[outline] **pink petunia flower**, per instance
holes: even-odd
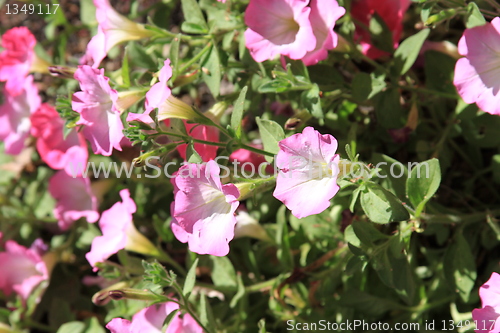
[[[307,7],[309,1],[303,0],[251,0],[245,12],[245,22],[248,28],[245,32],[246,45],[255,61],[260,62],[273,58],[278,55],[285,55],[292,59],[301,59],[309,52],[315,50],[316,46],[316,39],[309,18],[311,8]]]
[[[312,127],[306,127],[302,133],[295,134],[279,142],[279,151],[276,157],[276,165],[279,169],[276,187],[273,195],[285,204],[298,219],[323,212],[330,204],[330,200],[339,190],[337,183],[339,156],[336,152],[338,144],[336,139],[329,134],[322,135]]]
[[[16,27],[11,29],[10,29],[3,35],[1,44],[4,49],[0,54],[0,81],[6,81],[5,89],[13,96],[17,95],[21,93],[25,77],[29,74],[30,68],[35,56],[34,49],[36,42],[35,38],[28,28],[24,27]]]
[[[179,241],[189,244],[189,249],[193,252],[201,254],[209,254],[217,256],[226,256],[229,251],[229,241],[233,240],[236,221],[234,214],[239,204],[238,198],[240,194],[234,183],[222,185],[219,177],[220,169],[216,161],[210,161],[205,164],[187,164],[181,167],[172,182],[174,186],[174,201],[171,206],[172,221],[171,226],[174,234]]]
[[[75,73],[75,79],[79,81],[82,91],[73,94],[72,103],[72,109],[80,114],[80,118],[76,124],[79,125],[84,125],[83,134],[90,143],[95,154],[100,154],[106,156],[111,156],[113,148],[121,151],[120,142],[124,136],[122,132],[123,128],[122,122],[120,118],[120,113],[115,104],[118,97],[117,91],[113,89],[109,86],[109,78],[105,77],[103,69],[95,69],[89,66],[79,66]]]
[[[482,303],[481,309],[474,309],[472,312],[472,316],[476,326],[475,333],[492,333],[500,331],[500,274],[494,272],[488,281],[480,287],[479,292]]]
[[[191,123],[189,123],[185,120],[183,120],[187,133],[192,137],[196,139],[213,142],[218,142],[219,138],[219,131],[216,127]],[[201,143],[194,143],[194,148],[200,156],[205,163],[217,157],[218,146],[209,145]],[[182,144],[176,147],[183,160],[187,160],[186,159],[187,144]]]
[[[386,24],[388,28],[393,34],[393,38],[394,48],[397,48],[403,28],[402,21],[403,21],[403,17],[411,2],[410,0],[386,0],[382,1],[378,0],[353,0],[351,11],[351,16],[360,22],[363,26],[357,24],[355,34],[362,47],[362,52],[367,56],[373,59],[376,59],[389,53],[380,50],[371,44],[371,38],[368,29],[369,23],[374,14],[377,13]]]
[[[476,103],[481,110],[496,115],[500,115],[500,80],[498,79],[500,74],[500,59],[498,55],[500,51],[500,17],[496,17],[491,22],[484,25],[465,30],[463,35],[458,44],[458,50],[461,55],[466,56],[457,61],[455,69],[454,83],[460,95],[467,104]]]
[[[98,33],[92,38],[87,47],[86,53],[80,60],[80,64],[88,64],[93,62],[92,67],[97,68],[110,50],[115,46],[123,42],[137,40],[150,37],[154,35],[152,31],[145,29],[143,25],[134,22],[120,14],[112,7],[108,0],[93,0],[96,7],[96,18],[98,22]]]
[[[269,163],[267,163],[263,155],[242,148],[235,151],[230,155],[229,160],[232,163],[236,163],[241,167],[244,172],[251,174],[261,174],[266,173],[270,174],[273,173],[273,166]],[[263,149],[262,144],[248,144],[251,146],[258,149]]]
[[[27,299],[35,288],[43,281],[47,280],[49,276],[48,270],[38,251],[36,246],[38,242],[34,243],[35,247],[29,249],[19,244],[12,240],[8,240],[5,244],[5,252],[0,252],[0,270],[3,274],[0,274],[0,289],[8,296],[14,292],[20,295],[23,300]]]
[[[179,309],[179,305],[173,301],[165,303],[153,305],[141,310],[132,317],[132,321],[120,318],[115,318],[109,322],[105,327],[113,333],[140,333],[144,332],[151,333],[161,333],[163,324],[167,316],[172,312]],[[165,332],[166,333],[203,333],[202,329],[193,317],[187,313],[182,315],[178,312],[171,320]]]
[[[54,215],[58,220],[58,224],[61,230],[67,230],[74,222],[83,217],[90,223],[96,222],[99,218],[99,214],[97,210],[97,200],[90,188],[90,182],[88,178],[78,177],[73,177],[69,175],[63,170],[56,173],[49,181],[49,192],[57,202],[54,211]]]
[[[0,107],[0,140],[4,141],[5,145],[5,152],[9,154],[15,155],[19,154],[24,147],[24,141],[29,136],[31,124],[30,119],[30,115],[38,109],[41,103],[41,100],[38,94],[38,90],[33,82],[33,77],[29,76],[24,78],[20,86],[20,92],[15,95],[11,94],[9,90],[4,90],[4,102]]]
[[[131,197],[128,188],[120,191],[122,201],[116,203],[109,209],[103,212],[99,221],[99,225],[103,235],[97,237],[92,241],[91,250],[86,254],[86,258],[94,269],[94,272],[98,270],[96,263],[104,261],[120,250],[126,249],[140,253],[149,254],[157,254],[157,250],[151,242],[144,236],[138,232],[133,223],[133,219],[132,214],[136,212],[136,207],[135,203]]]
[[[76,167],[86,165],[88,157],[87,145],[82,134],[72,130],[64,139],[64,122],[54,108],[47,104],[43,104],[35,113],[31,115],[31,124],[32,122],[31,134],[37,138],[36,148],[41,157],[52,169],[59,170],[63,169],[70,175],[78,175],[82,170],[75,173]]]
[[[333,31],[336,21],[345,14],[345,9],[339,6],[336,0],[312,0],[310,4],[311,9],[310,16],[310,20],[316,40],[316,45],[315,49],[307,53],[302,59],[302,60],[306,66],[313,65],[328,57],[328,50],[333,49],[337,46],[338,40],[337,34]]]

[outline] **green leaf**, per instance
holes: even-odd
[[[91,320],[86,320],[87,323],[88,321],[88,326],[85,331],[85,333],[105,333],[106,331],[101,325],[98,320],[97,317],[93,317],[89,319]]]
[[[304,107],[309,110],[313,117],[320,119],[324,119],[324,116],[321,104],[320,95],[320,90],[318,85],[314,84],[312,88],[306,91],[302,95],[302,99]]]
[[[277,123],[273,121],[261,119],[261,118],[257,116],[256,121],[259,128],[260,135],[263,143],[264,149],[265,150],[274,154],[278,154],[279,150],[278,142],[284,139],[285,136],[283,128]],[[265,156],[268,162],[272,161],[272,157]]]
[[[96,8],[94,5],[92,0],[80,0],[80,19],[82,23],[88,26],[92,26],[97,23],[95,12],[96,12]]]
[[[378,243],[382,240],[386,240],[388,237],[375,228],[374,224],[363,221],[354,221],[351,225],[353,229],[354,233],[359,240],[361,244],[365,246],[370,247]],[[353,244],[353,245],[360,246],[355,244]]]
[[[236,277],[236,272],[230,260],[226,257],[222,257],[210,256],[210,261],[211,259],[213,265],[212,270],[211,277],[213,282],[216,287],[227,287],[234,288],[237,286]]]
[[[465,239],[462,234],[458,233],[456,237],[455,242],[447,248],[443,259],[445,276],[449,282],[453,285],[454,291],[458,292],[461,298],[464,302],[468,302],[471,290],[473,289],[477,275],[476,271],[475,260],[468,243]]]
[[[205,18],[197,1],[195,0],[181,0],[182,6],[182,11],[186,22],[192,24],[196,25],[200,27],[204,30],[203,34],[204,33],[208,32],[208,27]]]
[[[393,68],[393,75],[397,76],[405,74],[412,66],[416,60],[419,53],[424,42],[427,38],[430,32],[430,29],[425,29],[408,38],[403,41],[395,52],[394,55],[395,58]]]
[[[137,66],[146,69],[156,72],[158,67],[157,64],[153,59],[151,55],[147,54],[142,46],[135,42],[130,42],[127,46],[127,52],[129,55],[132,63]]]
[[[478,26],[485,25],[486,21],[479,8],[475,2],[470,2],[467,7],[467,14],[465,17],[465,23],[467,28],[469,29]]]
[[[219,56],[217,48],[214,44],[210,49],[210,50],[202,59],[200,65],[202,68],[202,78],[209,88],[214,97],[219,96],[220,92],[221,73]]]
[[[391,222],[397,222],[409,219],[409,215],[407,211],[395,196],[390,192],[374,183],[367,183],[365,189],[361,193],[361,206],[370,220],[376,223],[381,223],[383,224]]]
[[[128,56],[127,52],[127,48],[125,48],[125,50],[123,58],[121,72],[123,83],[123,87],[125,88],[129,88],[130,86],[130,73]]]
[[[383,51],[390,53],[394,52],[393,35],[392,31],[388,27],[384,20],[375,12],[372,16],[369,23],[369,28],[371,39],[372,44],[377,48]]]
[[[183,288],[183,293],[184,295],[188,295],[193,289],[195,285],[196,281],[196,270],[198,263],[199,259],[197,257],[189,269],[189,270],[186,277]]]
[[[435,193],[439,187],[441,180],[441,172],[439,162],[440,161],[434,158],[427,161],[422,162],[418,164],[411,170],[406,183],[406,190],[407,196],[415,208],[415,215],[418,217],[422,211],[426,204]]]
[[[239,301],[243,298],[246,293],[244,284],[240,273],[237,276],[237,291],[233,298],[231,299],[230,304],[229,303],[230,308],[235,308]]]
[[[377,119],[384,128],[388,129],[399,128],[403,127],[406,121],[406,113],[401,106],[400,99],[401,97],[399,89],[395,88],[389,88],[376,96],[375,101],[375,112]]]
[[[195,150],[194,145],[193,143],[189,143],[186,150],[186,160],[190,163],[195,163],[199,164],[203,162],[203,160],[197,151]]]
[[[234,107],[231,118],[231,126],[234,132],[237,139],[241,138],[242,127],[241,122],[243,117],[244,109],[244,104],[246,95],[248,88],[246,85],[241,91],[239,95],[239,96],[234,104]]]
[[[371,98],[383,90],[386,86],[385,79],[385,75],[377,75],[374,73],[369,74],[363,72],[359,72],[355,74],[352,83],[352,95],[354,100],[358,102],[363,102]]]
[[[206,29],[202,26],[198,24],[190,22],[183,22],[181,26],[181,30],[186,33],[191,34],[205,34],[209,31]]]
[[[433,51],[427,51],[425,54],[425,66],[426,84],[426,88],[451,94],[456,94],[456,89],[453,83],[454,71],[456,60],[449,56],[441,52]]]
[[[85,331],[86,326],[83,322],[75,321],[71,321],[73,322],[68,322],[60,326],[58,330],[57,329],[57,333],[84,333]]]
[[[435,26],[440,23],[446,20],[452,19],[453,17],[457,15],[458,11],[454,8],[450,8],[450,9],[441,10],[441,11],[434,15],[430,16],[424,21],[426,26]]]
[[[174,81],[177,76],[178,72],[178,67],[179,51],[180,43],[181,37],[180,39],[181,34],[179,34],[175,37],[174,37],[170,45],[170,50],[169,54],[170,56],[171,66],[173,73],[172,77]]]

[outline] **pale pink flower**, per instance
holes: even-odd
[[[388,53],[380,50],[371,44],[370,32],[367,30],[371,19],[376,12],[386,24],[388,28],[393,34],[393,38],[394,48],[397,48],[403,28],[402,22],[405,13],[412,1],[408,0],[386,0],[382,1],[378,0],[355,0],[352,2],[351,15],[352,17],[360,22],[364,26],[358,25],[356,28],[356,38],[359,39],[362,47],[362,52],[370,58],[375,59],[388,54]]]
[[[96,18],[98,22],[98,34],[92,38],[87,47],[86,53],[80,60],[80,64],[88,64],[93,62],[92,66],[97,68],[110,50],[115,46],[123,42],[137,40],[150,37],[154,35],[152,31],[145,29],[143,25],[134,22],[117,12],[111,5],[108,0],[93,0],[96,7]]]
[[[480,109],[491,114],[500,115],[500,36],[500,17],[496,17],[491,22],[484,25],[465,30],[463,35],[458,44],[458,50],[461,55],[466,56],[457,61],[455,69],[454,83],[460,95],[467,104],[476,103]]]
[[[306,127],[302,133],[297,133],[279,142],[279,151],[276,157],[276,165],[279,169],[276,187],[273,195],[285,204],[297,218],[301,218],[322,212],[329,207],[331,198],[338,192],[337,177],[339,172],[338,165],[340,158],[336,153],[337,147],[337,140],[329,134],[322,135],[312,127]]]
[[[12,292],[16,292],[25,301],[36,287],[43,281],[47,280],[49,276],[48,270],[38,251],[36,246],[29,249],[19,244],[12,240],[8,240],[5,244],[5,252],[0,252],[0,284],[0,288],[8,297]]]
[[[158,76],[159,82],[153,85],[150,89],[146,94],[145,109],[144,113],[141,114],[129,113],[127,117],[127,121],[132,121],[137,120],[146,123],[154,123],[153,119],[149,115],[153,110],[160,107],[167,99],[171,95],[171,91],[167,84],[169,79],[172,77],[172,70],[170,64],[170,60],[168,59],[164,61],[164,65],[160,71]]]
[[[29,74],[30,68],[35,56],[34,52],[34,48],[36,44],[36,39],[27,27],[16,27],[11,29],[10,29],[3,35],[1,44],[4,49],[0,54],[0,81],[6,81],[5,89],[12,95],[16,95],[21,93],[25,78]]]
[[[312,0],[310,4],[311,10],[309,18],[316,38],[316,45],[315,49],[307,53],[302,59],[302,60],[306,66],[313,65],[328,57],[328,50],[335,48],[338,42],[338,35],[333,31],[336,21],[345,14],[345,9],[339,6],[336,0]]]
[[[115,318],[109,322],[106,326],[112,333],[161,333],[163,324],[167,316],[172,312],[180,308],[176,302],[168,302],[166,303],[156,304],[141,310],[132,317],[132,321],[120,318]],[[202,329],[196,321],[190,314],[186,313],[182,315],[178,312],[171,320],[165,332],[166,333],[203,333]]]
[[[188,244],[191,251],[200,254],[209,254],[219,256],[227,255],[229,251],[229,241],[233,240],[236,221],[234,214],[239,204],[238,198],[240,193],[234,184],[228,184],[222,185],[219,176],[220,169],[217,163],[212,160],[205,164],[187,164],[181,167],[172,182],[174,186],[174,201],[171,206],[172,222],[171,226],[175,236],[180,241]]]
[[[47,104],[43,104],[35,113],[31,115],[31,134],[37,138],[36,146],[37,150],[41,157],[52,169],[59,170],[63,169],[70,175],[75,174],[76,167],[86,165],[88,157],[87,145],[82,134],[72,130],[64,139],[64,122],[54,108]]]
[[[97,221],[99,217],[97,209],[97,200],[90,188],[90,182],[88,178],[78,177],[73,177],[69,175],[63,170],[56,173],[49,181],[49,192],[56,201],[56,205],[54,209],[54,215],[58,220],[58,224],[61,230],[66,230],[76,221],[81,218],[85,218],[88,222],[93,223]]]
[[[309,18],[311,8],[307,7],[309,1],[305,0],[251,0],[245,12],[245,22],[249,28],[245,31],[246,45],[255,61],[260,62],[273,58],[278,55],[282,55],[287,56],[292,59],[301,59],[309,52],[315,50],[316,46],[316,39]]]
[[[121,151],[120,142],[124,136],[122,132],[123,128],[122,122],[120,118],[120,113],[115,104],[118,97],[117,91],[113,89],[109,86],[109,78],[105,77],[103,69],[95,69],[91,67],[83,65],[78,68],[75,73],[75,79],[79,81],[80,85],[82,91],[73,94],[72,103],[72,109],[80,114],[80,118],[76,124],[83,125],[83,133],[85,137],[90,143],[95,154],[100,154],[106,156],[111,156],[113,148]]]
[[[4,102],[0,107],[0,140],[5,142],[5,153],[16,155],[19,154],[24,147],[24,141],[29,136],[31,124],[30,119],[30,115],[38,109],[41,103],[41,100],[38,94],[38,90],[33,82],[33,76],[23,77],[20,87],[20,92],[15,95],[11,94],[9,89],[4,91]]]
[[[494,272],[488,281],[480,287],[479,292],[482,303],[481,309],[474,309],[472,312],[472,316],[476,326],[475,333],[494,333],[500,331],[500,274]]]

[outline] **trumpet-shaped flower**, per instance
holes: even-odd
[[[74,222],[83,217],[89,222],[93,223],[97,221],[99,217],[97,209],[97,199],[93,194],[90,187],[90,182],[88,178],[78,177],[73,177],[63,170],[56,173],[49,181],[49,191],[52,196],[57,202],[54,211],[54,215],[58,220],[59,227],[63,230],[67,230]]]
[[[79,66],[75,73],[75,78],[79,81],[82,91],[73,94],[72,105],[73,110],[80,114],[80,118],[76,125],[84,125],[83,132],[85,137],[90,143],[95,154],[100,154],[106,156],[110,156],[114,148],[121,151],[120,142],[124,136],[122,132],[123,128],[122,122],[120,118],[120,113],[115,104],[118,96],[117,92],[109,86],[109,78],[105,77],[103,69],[95,69],[89,66]]]
[[[0,252],[0,270],[3,274],[0,274],[0,288],[7,296],[14,292],[20,295],[23,300],[26,300],[34,289],[43,281],[48,279],[48,270],[40,254],[35,247],[29,249],[9,239],[5,245],[5,252]]]
[[[339,6],[336,0],[312,0],[310,4],[311,9],[310,16],[310,20],[316,40],[316,45],[315,49],[307,53],[302,59],[306,66],[313,65],[328,57],[328,50],[335,48],[337,46],[338,40],[337,34],[333,31],[336,21],[345,14],[345,9]]]
[[[338,192],[337,178],[339,171],[338,165],[340,158],[336,153],[337,147],[337,140],[331,135],[322,135],[312,127],[306,127],[302,133],[295,134],[279,142],[279,150],[276,160],[276,165],[279,169],[276,187],[273,195],[285,204],[298,219],[311,215],[320,213],[329,207],[331,198]]]
[[[303,0],[251,0],[245,12],[245,22],[248,27],[245,33],[246,45],[255,61],[260,62],[271,59],[280,54],[290,57],[292,59],[301,59],[309,52],[315,50],[316,46],[316,39],[309,18],[311,8],[307,7],[309,1]]]
[[[220,169],[216,161],[210,161],[206,164],[188,164],[181,167],[172,182],[174,186],[174,201],[171,206],[172,223],[171,227],[178,240],[184,243],[188,242],[190,251],[197,253],[224,256],[229,252],[229,241],[233,239],[236,220],[234,214],[239,204],[239,191],[234,184],[228,184],[222,185],[219,176]]]
[[[137,40],[153,36],[154,32],[148,30],[142,25],[132,21],[120,14],[113,8],[108,0],[93,0],[96,7],[96,18],[98,22],[98,34],[92,38],[87,47],[86,55],[80,60],[84,64],[88,64],[90,58],[93,63],[93,67],[97,68],[110,50],[115,46],[123,42]]]
[[[362,24],[356,27],[356,35],[359,40],[362,47],[362,52],[370,58],[375,59],[385,55],[387,55],[387,53],[376,48],[371,42],[370,32],[367,29],[371,19],[376,12],[386,24],[391,33],[392,31],[394,48],[398,46],[399,41],[403,27],[402,25],[403,17],[411,2],[410,0],[386,0],[382,1],[378,0],[353,0],[351,11],[351,16]]]
[[[37,138],[36,148],[42,159],[53,169],[59,170],[64,169],[69,174],[79,174],[74,172],[77,166],[84,166],[88,158],[87,146],[82,134],[72,131],[64,139],[64,122],[54,108],[47,104],[43,104],[35,113],[31,115],[31,124],[32,122],[31,134]]]
[[[457,61],[455,69],[454,83],[460,95],[466,103],[476,103],[480,109],[491,114],[500,115],[500,50],[500,17],[496,17],[491,22],[484,25],[465,30],[463,35],[458,44],[458,50],[461,55],[466,56]]]
[[[32,63],[35,56],[34,52],[34,48],[36,44],[36,39],[27,27],[16,27],[7,31],[2,37],[1,45],[4,49],[0,54],[0,81],[6,81],[5,89],[14,96],[21,93],[24,81],[29,72]]]
[[[179,309],[179,305],[173,301],[165,303],[153,305],[141,310],[132,317],[132,321],[120,318],[115,318],[107,324],[106,328],[107,328],[113,333],[140,333],[144,332],[151,333],[161,333],[163,324],[166,318],[170,313]],[[203,330],[190,314],[187,313],[182,315],[178,312],[171,320],[165,332],[166,333],[203,333]]]
[[[24,141],[29,136],[31,124],[30,119],[30,115],[38,109],[41,103],[41,100],[38,94],[38,90],[33,82],[33,77],[29,76],[24,78],[20,87],[20,93],[16,94],[11,94],[10,90],[4,90],[4,102],[0,107],[0,140],[4,141],[6,153],[15,155],[19,154],[24,147]]]
[[[480,287],[479,292],[482,304],[481,309],[474,309],[472,312],[473,319],[476,324],[475,333],[492,333],[500,331],[500,274],[494,272],[488,281]]]
[[[91,251],[86,254],[87,259],[94,269],[94,272],[98,270],[96,263],[104,261],[112,255],[123,249],[145,254],[157,255],[158,251],[150,241],[144,236],[138,232],[133,223],[133,219],[132,214],[136,212],[136,207],[135,203],[131,197],[128,188],[120,191],[122,201],[116,203],[109,209],[103,212],[99,221],[99,225],[103,235],[95,238],[92,242]]]

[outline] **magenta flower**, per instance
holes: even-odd
[[[109,86],[109,78],[105,77],[103,69],[95,69],[85,65],[79,67],[75,73],[75,79],[79,81],[82,91],[73,94],[72,105],[73,110],[80,114],[80,118],[76,125],[84,125],[83,132],[84,136],[90,143],[95,154],[100,154],[106,156],[111,156],[113,148],[121,151],[120,142],[124,136],[122,132],[123,126],[118,109],[115,104],[118,97],[117,92]]]
[[[25,301],[36,287],[43,281],[47,280],[49,276],[48,270],[36,247],[38,242],[34,242],[32,248],[28,249],[12,240],[8,240],[5,245],[5,252],[0,252],[0,270],[3,274],[0,274],[0,288],[8,297],[12,292],[16,292]]]
[[[322,135],[312,127],[306,127],[302,133],[295,134],[279,142],[280,150],[276,157],[276,165],[279,169],[276,187],[273,195],[285,204],[298,219],[323,212],[330,204],[330,200],[339,190],[337,183],[339,156],[336,152],[337,148],[337,140],[331,135]]]
[[[345,9],[339,6],[336,0],[312,0],[310,4],[311,9],[310,16],[310,20],[316,40],[316,45],[315,49],[307,53],[302,59],[305,65],[308,66],[313,65],[328,57],[328,50],[335,48],[338,42],[338,35],[333,31],[336,21],[345,14]]]
[[[376,12],[386,24],[388,28],[393,34],[393,38],[394,48],[397,48],[403,28],[402,21],[403,21],[403,17],[411,2],[410,0],[386,0],[382,1],[378,0],[354,0],[352,4],[351,15],[354,19],[359,21],[364,26],[358,25],[356,28],[355,34],[362,47],[362,52],[370,58],[375,59],[388,54],[388,53],[380,50],[371,44],[371,39],[370,34],[367,28],[372,17]]]
[[[15,155],[19,154],[24,147],[24,141],[29,136],[31,124],[30,119],[30,115],[38,109],[41,103],[41,99],[38,95],[38,90],[33,82],[33,76],[24,77],[20,87],[20,92],[15,95],[11,94],[10,90],[5,89],[4,94],[4,102],[0,107],[0,140],[4,141],[5,145],[5,152],[9,154]]]
[[[303,0],[251,0],[245,12],[245,22],[248,28],[245,32],[246,45],[255,61],[260,62],[273,58],[278,55],[285,55],[292,59],[301,59],[309,52],[315,50],[316,46],[316,39],[309,18],[311,8],[307,7],[309,1]]]
[[[5,89],[14,96],[21,93],[25,78],[29,74],[30,68],[35,57],[34,48],[36,44],[36,39],[27,27],[16,27],[9,30],[3,35],[1,44],[4,49],[0,54],[0,81],[6,81]]]
[[[76,221],[81,218],[86,218],[87,222],[93,223],[97,221],[99,217],[97,209],[97,199],[93,194],[90,187],[90,182],[88,178],[78,177],[72,177],[62,169],[56,173],[49,181],[49,192],[53,198],[57,201],[54,211],[54,215],[58,221],[58,224],[61,230],[66,230]]]
[[[37,138],[36,148],[41,157],[52,169],[59,170],[64,169],[69,175],[78,174],[75,170],[77,166],[85,166],[87,162],[88,156],[87,146],[83,135],[75,131],[71,131],[64,139],[64,122],[54,108],[47,104],[43,104],[35,113],[31,115],[31,124],[32,122],[31,134]]]
[[[465,30],[463,35],[458,44],[458,50],[461,55],[466,56],[457,61],[455,69],[454,83],[460,95],[467,104],[476,103],[480,109],[491,114],[500,115],[500,59],[498,55],[500,51],[500,18],[496,17],[491,22],[484,25]]]
[[[189,123],[185,120],[183,120],[187,133],[192,137],[196,139],[213,142],[218,142],[219,138],[219,131],[216,127],[204,125],[201,125],[193,123]],[[218,147],[201,143],[194,143],[194,148],[200,156],[205,163],[217,157],[217,153]],[[177,146],[177,150],[183,159],[186,160],[187,144],[182,144]]]
[[[204,164],[187,164],[181,167],[172,182],[174,186],[174,201],[171,206],[172,222],[171,226],[175,236],[180,241],[189,244],[189,249],[193,252],[201,254],[209,254],[219,256],[227,255],[229,251],[229,241],[233,240],[236,221],[234,214],[239,204],[238,198],[240,193],[234,184],[228,184],[222,185],[219,176],[220,168],[214,160]]]
[[[494,272],[488,281],[480,287],[479,292],[482,303],[481,309],[474,309],[472,312],[473,319],[476,324],[475,333],[492,333],[500,331],[500,274]]]
[[[173,301],[165,303],[153,305],[141,310],[132,317],[132,321],[120,318],[115,318],[109,322],[105,327],[113,333],[140,333],[144,332],[151,333],[161,333],[163,324],[167,316],[172,312],[179,309],[179,305]],[[182,315],[178,312],[172,319],[165,332],[166,333],[203,333],[203,330],[190,314],[187,313]]]

